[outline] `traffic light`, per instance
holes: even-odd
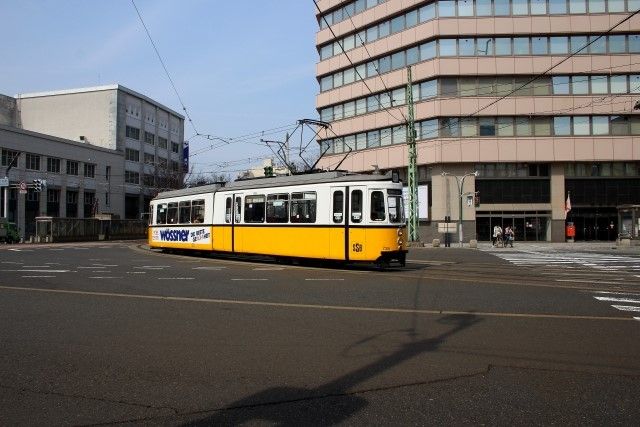
[[[42,180],[40,179],[34,179],[33,182],[34,187],[34,191],[39,192],[43,191],[42,190]]]

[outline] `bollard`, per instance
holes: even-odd
[[[433,243],[432,241],[433,247],[439,247],[440,245],[440,240],[438,239],[433,239]]]
[[[469,247],[475,249],[478,247],[478,243],[476,239],[471,239],[469,243]]]

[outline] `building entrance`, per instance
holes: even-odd
[[[476,232],[479,240],[492,241],[493,226],[499,225],[503,230],[508,226],[513,228],[516,241],[550,241],[550,221],[551,213],[546,211],[540,212],[535,211],[531,212],[478,212],[476,216]]]
[[[615,241],[618,234],[618,213],[615,207],[602,207],[598,208],[572,208],[567,217],[567,222],[573,222],[576,230],[576,240],[587,241]]]

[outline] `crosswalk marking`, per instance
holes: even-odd
[[[633,303],[640,304],[640,300],[636,299],[627,298],[607,297],[596,297],[594,298],[600,301],[620,302],[627,303]]]

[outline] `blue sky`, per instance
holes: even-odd
[[[232,138],[295,123],[299,118],[318,118],[314,106],[318,88],[315,78],[315,65],[318,59],[314,44],[317,27],[314,3],[310,0],[135,0],[183,101],[199,133]],[[130,0],[61,0],[0,0],[4,41],[0,45],[0,93],[8,95],[118,83],[144,94],[181,113],[182,107],[147,37]],[[217,172],[234,171],[261,164],[259,158],[270,154],[269,149],[256,144],[258,137],[248,143],[238,142],[204,151],[212,142],[196,137],[191,144],[191,152],[202,152],[190,161],[198,170]],[[267,135],[265,139],[283,140],[284,132]],[[193,128],[186,122],[184,134],[188,137],[194,134]]]

